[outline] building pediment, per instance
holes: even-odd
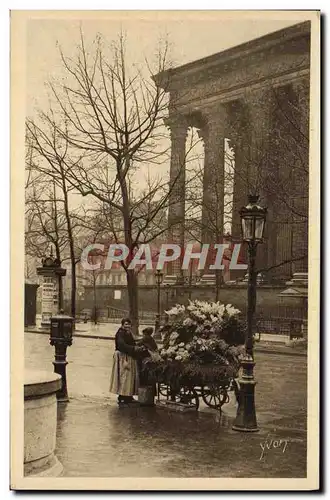
[[[224,102],[242,97],[247,87],[259,86],[274,80],[274,85],[293,80],[309,72],[310,60],[310,22],[305,22],[270,34],[199,60],[172,69],[154,76],[155,82],[161,87],[165,87],[171,94],[171,106],[176,107],[187,106],[188,103],[197,106],[200,101],[205,105],[206,101],[218,100]]]

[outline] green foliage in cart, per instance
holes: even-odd
[[[231,364],[218,364],[208,365],[197,364],[193,362],[183,362],[170,359],[156,362],[150,359],[144,361],[143,368],[144,375],[150,384],[158,382],[168,385],[174,388],[178,388],[182,386],[192,387],[195,386],[202,386],[212,384],[219,386],[228,386],[231,379],[237,377],[238,366]]]

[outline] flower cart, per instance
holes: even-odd
[[[240,317],[240,311],[229,305],[196,301],[189,302],[188,306],[178,305],[166,312],[170,320],[163,330],[163,347],[159,354],[145,360],[142,368],[143,376],[150,384],[157,384],[158,401],[165,400],[169,402],[193,407],[198,410],[201,398],[207,406],[221,410],[222,405],[229,401],[229,391],[233,390],[237,395],[237,386],[235,380],[238,375],[245,334],[245,324]]]
[[[201,397],[207,406],[214,408],[219,409],[229,401],[229,391],[236,389],[234,378],[237,376],[238,366],[236,370],[229,366],[225,368],[220,366],[206,365],[199,365],[192,363],[173,362],[153,363],[148,361],[143,365],[148,371],[149,376],[148,380],[150,384],[157,383],[157,390],[158,402],[165,398],[167,401],[192,406],[198,411]]]

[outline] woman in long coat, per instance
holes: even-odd
[[[121,326],[116,333],[115,342],[115,352],[113,358],[113,363],[110,381],[110,392],[118,395],[118,404],[136,402],[133,397],[134,395],[138,394],[139,380],[139,376],[137,360],[139,358],[139,354],[145,348],[136,345],[131,329],[131,323],[130,319],[122,319]]]

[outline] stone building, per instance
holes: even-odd
[[[268,208],[265,241],[258,251],[258,269],[267,271],[271,278],[286,279],[294,273],[307,271],[308,231],[309,116],[310,54],[310,22],[305,22],[281,30],[210,56],[167,71],[154,76],[155,83],[169,92],[169,112],[166,122],[171,134],[171,153],[170,182],[172,186],[169,214],[170,239],[183,247],[185,243],[185,161],[187,132],[192,126],[197,129],[204,142],[204,167],[202,221],[202,238],[204,243],[215,243],[215,233],[211,230],[213,218],[223,211],[224,183],[225,143],[229,143],[234,152],[234,177],[232,223],[232,237],[237,241],[240,237],[239,209],[247,204],[247,194],[260,194],[260,204]],[[180,261],[170,265],[169,274],[181,274]]]

